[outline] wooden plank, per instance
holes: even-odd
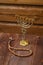
[[[21,57],[18,57],[14,55],[11,52],[9,52],[9,50],[8,50],[8,41],[10,36],[12,36],[13,39],[15,39],[15,41],[12,42],[11,44],[14,48],[17,47],[18,49],[19,47],[22,48],[22,46],[19,46],[18,40],[20,38],[21,39],[21,36],[19,37],[19,34],[13,34],[13,33],[12,34],[9,34],[9,33],[0,33],[0,65],[43,65],[43,63],[40,61],[43,60],[43,51],[42,50],[43,50],[43,36],[41,37],[40,36],[35,36],[35,35],[26,35],[26,39],[28,39],[31,42],[30,45],[24,47],[23,48],[28,48],[28,49],[31,49],[33,51],[33,55],[29,57],[22,57],[22,58]],[[20,53],[20,51],[18,51],[18,53]],[[40,38],[39,37],[40,37]],[[16,51],[17,52],[17,51]],[[24,52],[24,51],[23,51]]]
[[[0,3],[4,3],[11,4],[27,4],[38,5],[43,5],[43,1],[41,0],[0,0]]]
[[[40,19],[38,20],[37,20],[37,24],[42,24],[43,24],[43,8],[35,7],[26,7],[18,6],[20,7],[16,6],[15,7],[13,6],[0,6],[0,27],[0,32],[10,32],[11,33],[12,32],[17,33],[21,33],[20,30],[21,32],[21,27],[17,25],[13,24],[12,26],[11,22],[14,21],[12,22],[16,21],[15,15],[19,15],[32,17],[36,16],[35,17]],[[29,29],[26,30],[28,30],[27,33],[29,34],[42,35],[43,35],[43,26],[36,26],[38,25],[34,26]],[[34,20],[35,24],[36,24],[36,22]],[[9,22],[10,20],[10,23],[7,23]],[[1,23],[2,22],[3,20],[3,23]],[[4,22],[5,20],[5,24]],[[39,23],[39,22],[40,22],[41,23]],[[6,22],[6,21],[7,21],[7,22]]]
[[[14,15],[14,14],[27,15],[36,15],[43,16],[43,7],[34,7],[30,6],[26,7],[25,5],[25,7],[19,6],[0,6],[0,14],[9,14],[10,16],[10,14]]]
[[[21,33],[21,26],[20,25],[12,24],[0,23],[0,32],[4,32],[8,33],[6,32],[11,33]],[[43,35],[43,26],[33,26],[29,29],[27,29],[27,34],[32,34],[35,35],[33,34],[38,35]]]
[[[11,23],[17,23],[17,21],[15,20],[17,20],[14,14],[13,16],[11,15],[0,15],[0,22]],[[33,24],[43,24],[43,17],[38,17],[38,19],[34,21],[33,20]],[[32,16],[29,18],[33,17],[35,16]],[[37,16],[36,15],[36,17],[37,17]]]
[[[14,55],[10,52],[9,53],[8,46],[8,41],[10,36],[14,37],[12,38],[16,40],[11,43],[11,44],[15,49],[15,47],[20,48],[18,47],[22,48],[22,47],[23,46],[19,46],[18,39],[20,38],[21,40],[21,35],[19,38],[19,34],[15,34],[3,33],[1,34],[0,32],[0,65],[35,65],[33,63],[37,61],[34,61],[34,58],[37,58],[35,56],[38,56],[34,54],[36,54],[37,47],[37,42],[36,42],[38,38],[37,37],[39,36],[31,35],[33,36],[29,35],[26,35],[26,39],[30,40],[30,43],[32,40],[32,43],[30,45],[23,47],[24,48],[28,49],[27,48],[29,49],[30,47],[33,52],[33,55],[29,57],[21,57],[23,58],[19,57],[18,57]],[[21,53],[19,50],[18,53]],[[40,50],[37,51],[38,53],[39,51]],[[40,60],[39,59],[39,58],[36,59]],[[24,52],[23,50],[22,53]],[[27,50],[26,53],[27,55]],[[43,48],[43,47],[42,46],[42,48]],[[41,51],[42,51],[42,50],[41,49]],[[16,52],[17,52],[17,51],[16,50]],[[41,54],[40,53],[40,55],[41,55]],[[43,55],[42,54],[42,56],[43,56]],[[38,64],[38,63],[37,62],[37,64]]]
[[[12,22],[16,21],[16,16],[14,15],[21,15],[25,17],[25,16],[30,17],[35,17],[39,20],[33,22],[36,24],[36,23],[39,24],[43,24],[43,8],[35,7],[30,7],[32,6],[26,7],[18,6],[20,7],[16,6],[0,6],[0,21],[6,21],[10,22],[14,21]],[[3,18],[3,19],[2,20],[2,18]]]
[[[33,65],[43,65],[43,61],[42,63],[43,59],[43,51],[42,53],[43,45],[43,36],[41,37],[40,37],[37,43],[36,52],[34,59],[34,61]]]

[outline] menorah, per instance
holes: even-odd
[[[32,18],[27,16],[19,15],[15,15],[16,19],[16,22],[19,23],[17,24],[21,26],[21,29],[22,37],[19,42],[19,46],[20,45],[24,47],[28,46],[30,42],[27,41],[25,36],[27,32],[27,28],[28,29],[32,26],[34,21],[35,21],[36,17],[34,18],[35,17]],[[11,42],[15,40],[12,39],[12,37],[9,38],[8,47],[9,51],[15,55],[21,57],[25,57],[30,56],[34,53],[33,52],[31,49],[19,48],[15,48],[11,46]],[[28,54],[24,55],[17,54],[16,51],[25,51],[23,52],[28,51]]]

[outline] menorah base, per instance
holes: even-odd
[[[14,47],[10,44],[14,41],[11,36],[8,43],[8,48],[10,52],[16,56],[21,57],[27,57],[32,55],[33,53],[34,52],[30,49],[23,47],[21,47],[24,46],[28,46],[29,43],[25,40],[21,40],[20,42],[20,46],[21,44],[23,46],[20,47]]]
[[[21,46],[26,46],[30,43],[29,42],[25,40],[21,40],[20,43]]]

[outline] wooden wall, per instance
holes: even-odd
[[[35,19],[33,22],[33,26],[29,29],[27,29],[27,33],[30,34],[43,35],[43,7],[37,6],[27,6],[29,7],[25,6],[21,7],[23,6],[8,6],[10,5],[6,6],[8,5],[4,6],[6,5],[1,5],[0,8],[0,32],[10,32],[11,33],[12,32],[17,33],[21,33],[21,26],[18,25],[16,20],[17,20],[16,14],[17,15],[22,16],[23,19],[23,17],[26,18],[30,19],[28,18]]]
[[[41,0],[0,0],[0,3],[4,3],[13,4],[29,4],[33,5],[31,4],[36,5],[40,5],[38,4],[43,5],[43,1]]]

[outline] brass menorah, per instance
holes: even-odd
[[[17,23],[21,26],[22,38],[19,42],[19,45],[24,46],[25,46],[29,45],[30,41],[29,43],[25,38],[25,35],[27,31],[27,28],[30,28],[33,24],[33,20],[34,22],[35,18],[33,18],[25,16],[19,15],[15,15]],[[9,51],[15,55],[21,57],[26,57],[32,55],[33,51],[31,49],[19,48],[15,48],[10,45],[10,44],[13,40],[11,36],[9,39],[8,46]],[[26,51],[30,52],[26,55],[20,55],[15,52],[16,51]],[[14,51],[13,52],[13,50],[14,50]]]

